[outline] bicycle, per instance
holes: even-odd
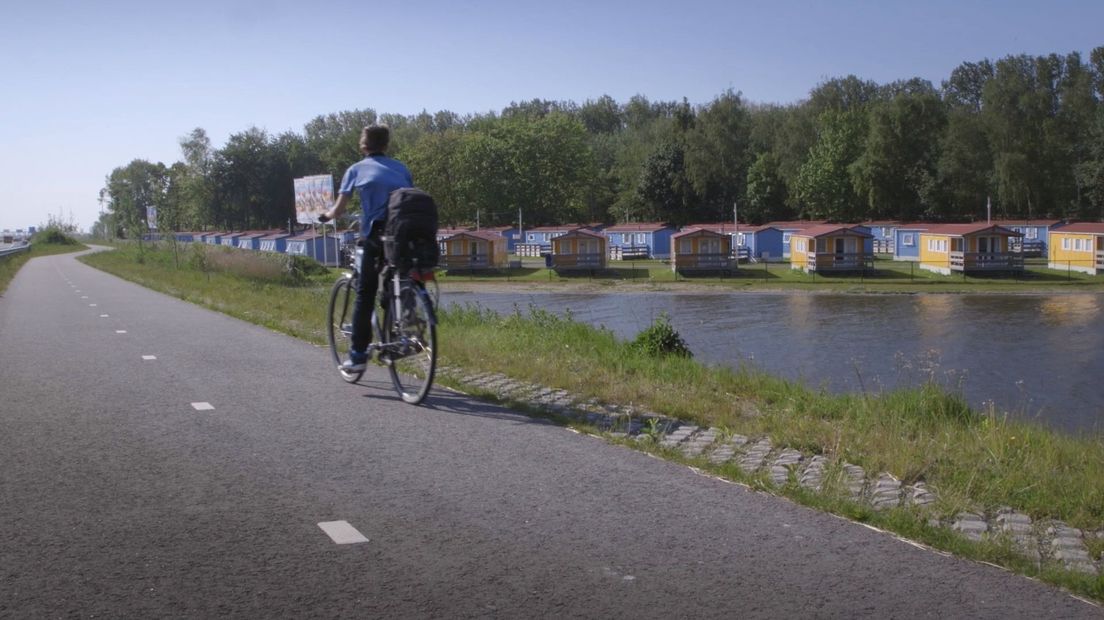
[[[433,270],[420,268],[415,261],[410,267],[400,266],[380,258],[383,263],[378,301],[371,314],[372,339],[367,352],[388,368],[394,388],[404,402],[420,404],[429,392],[435,374],[437,357],[435,306],[426,286],[427,281],[436,284]],[[351,268],[335,281],[330,295],[328,335],[331,353],[345,382],[356,383],[363,375],[363,371],[345,371],[340,367],[351,346],[353,309],[365,250],[358,245],[353,256],[345,256],[343,262]]]

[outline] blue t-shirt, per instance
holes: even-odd
[[[386,219],[386,209],[390,193],[396,189],[413,187],[412,176],[406,166],[397,160],[381,155],[370,155],[349,167],[343,177],[339,192],[343,194],[350,194],[355,190],[359,192],[362,208],[361,227],[366,235],[373,221]]]

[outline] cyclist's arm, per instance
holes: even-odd
[[[349,200],[351,194],[339,193],[337,198],[329,211],[323,214],[318,218],[320,222],[326,222],[340,217],[346,210]]]

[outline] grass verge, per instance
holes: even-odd
[[[950,516],[964,509],[992,511],[1005,505],[1027,513],[1036,521],[1058,519],[1094,532],[1104,527],[1104,436],[1066,436],[1037,425],[1012,421],[997,411],[974,411],[958,396],[933,383],[913,389],[863,395],[832,395],[746,368],[737,370],[707,366],[685,357],[648,355],[644,349],[616,339],[613,333],[535,308],[519,308],[504,316],[473,305],[442,312],[439,336],[443,362],[470,369],[495,372],[610,403],[632,404],[673,417],[749,436],[769,435],[776,444],[829,457],[834,464],[855,463],[870,472],[890,472],[906,483],[925,482],[939,491],[935,516]],[[310,274],[291,277],[261,270],[189,261],[175,263],[168,251],[147,248],[140,259],[134,248],[83,257],[85,262],[143,285],[319,344],[324,344],[324,315],[332,274]],[[1104,577],[1087,577],[1047,567],[1034,567],[999,542],[971,543],[926,522],[929,515],[903,509],[878,514],[831,493],[813,495],[793,484],[780,492],[800,502],[878,526],[964,556],[994,562],[1104,601]],[[764,483],[732,467],[710,469],[721,476],[759,486]],[[652,446],[657,455],[705,468],[710,466]],[[1102,544],[1092,541],[1089,548],[1098,560]]]

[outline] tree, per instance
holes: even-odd
[[[743,198],[747,179],[750,130],[748,114],[740,95],[730,89],[721,94],[697,114],[693,127],[687,132],[686,145],[686,174],[695,194],[701,197],[701,204],[693,215],[701,219],[722,219],[731,209],[734,202]]]
[[[771,152],[764,152],[759,154],[754,163],[749,167],[747,175],[747,198],[741,205],[740,212],[746,221],[753,224],[761,224],[768,221],[787,219],[791,214],[786,203],[787,189],[779,173],[779,164],[776,157]]]
[[[800,170],[796,187],[802,207],[802,216],[813,219],[825,219],[842,222],[860,220],[863,215],[862,202],[854,190],[850,170],[863,151],[865,138],[865,120],[860,112],[828,110],[818,118],[818,139]]]
[[[929,83],[926,87],[913,83],[909,88],[900,90],[890,101],[873,105],[870,110],[868,135],[863,153],[851,170],[856,193],[866,201],[866,217],[910,220],[935,213],[937,200],[934,190],[938,152],[938,138],[944,130],[946,119],[941,101]]]

